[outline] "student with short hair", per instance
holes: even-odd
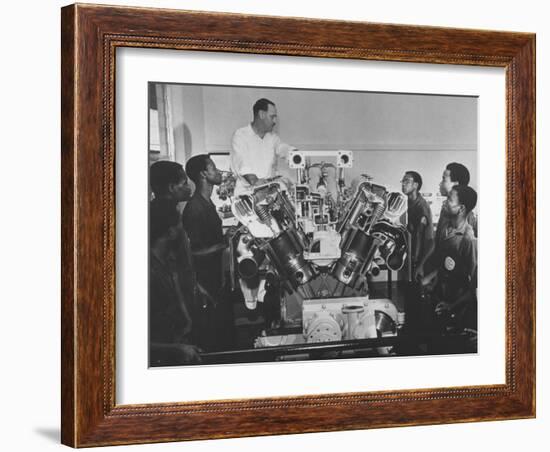
[[[442,196],[448,196],[453,186],[457,185],[468,186],[470,181],[470,174],[468,169],[462,164],[456,162],[452,162],[447,165],[443,173],[442,177],[442,181],[440,183],[440,192]]]
[[[434,295],[436,300],[435,311],[436,315],[448,315],[454,318],[458,327],[465,328],[477,329],[477,242],[471,226],[467,220],[468,215],[477,204],[477,194],[475,190],[467,186],[457,185],[452,188],[443,207],[446,213],[448,221],[438,240],[434,257],[436,268],[436,280]]]
[[[415,280],[424,275],[424,265],[427,258],[431,253],[434,245],[434,235],[431,210],[427,202],[420,193],[422,185],[422,177],[418,172],[412,171],[407,171],[401,181],[402,191],[408,198],[407,223],[407,228],[411,236],[411,254],[413,269],[413,276]]]
[[[187,201],[191,195],[191,188],[189,185],[187,176],[182,165],[176,162],[161,160],[152,164],[150,168],[150,182],[151,188],[154,194],[154,199],[169,199],[178,202]]]
[[[193,195],[185,207],[182,215],[183,225],[189,236],[192,253],[198,281],[209,293],[212,298],[216,298],[221,287],[222,279],[222,252],[227,246],[223,237],[222,221],[211,198],[213,187],[221,184],[221,174],[208,154],[200,154],[192,157],[186,164],[186,172],[194,183],[196,188]]]
[[[223,253],[228,246],[223,234],[222,221],[211,198],[213,187],[220,184],[222,180],[221,174],[208,154],[200,154],[193,157],[186,162],[186,172],[195,184],[196,188],[195,192],[185,207],[182,215],[183,225],[189,236],[192,256],[196,272],[199,311],[196,319],[201,323],[198,327],[200,336],[199,345],[208,351],[228,349],[233,339],[233,326],[232,307],[230,302],[223,294],[224,284]]]
[[[149,366],[169,366],[196,363],[200,362],[199,350],[192,342],[191,336],[192,322],[188,307],[189,301],[185,300],[178,277],[173,251],[178,248],[183,233],[180,216],[176,209],[175,201],[166,199],[158,199],[150,204],[149,218],[150,234],[149,291]]]
[[[173,161],[163,160],[159,160],[151,165],[149,173],[150,184],[154,197],[150,204],[150,210],[157,203],[171,202],[181,218],[179,206],[190,199],[192,192],[188,177],[181,164]],[[171,250],[172,257],[175,261],[180,287],[184,297],[187,302],[190,313],[194,318],[195,306],[195,271],[192,259],[188,235],[185,230],[181,230],[181,240],[173,244],[178,248]]]
[[[442,179],[439,186],[441,195],[444,196],[448,196],[451,190],[455,185],[468,186],[470,182],[470,173],[466,166],[456,162],[452,162],[447,165],[442,175]],[[447,220],[446,213],[443,208],[442,208],[436,232],[436,240],[447,224]],[[472,227],[475,236],[477,237],[477,218],[474,212],[472,210],[468,215],[467,221]]]

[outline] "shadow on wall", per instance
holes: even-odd
[[[186,158],[185,160],[187,160],[192,154],[193,156],[193,141],[192,137],[191,132],[188,126],[185,123],[182,125],[183,131],[182,130],[184,145],[184,150]]]
[[[193,154],[193,139],[191,130],[188,125],[184,123],[179,123],[181,124],[176,125],[173,131],[175,139],[175,159],[182,164],[185,165],[185,163]]]
[[[35,433],[47,439],[48,440],[59,444],[61,440],[61,436],[60,429],[57,427],[40,427],[35,429]]]

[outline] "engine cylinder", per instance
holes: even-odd
[[[299,237],[294,229],[288,229],[269,241],[266,250],[272,262],[280,274],[286,276],[293,287],[297,287],[308,282],[316,276],[315,270],[310,262],[306,261],[303,255],[303,248],[300,243]]]
[[[361,275],[363,271],[373,258],[379,243],[377,239],[360,230],[354,229],[348,236],[343,248],[342,257],[336,263],[333,270],[333,276],[341,282],[351,287],[353,287]]]

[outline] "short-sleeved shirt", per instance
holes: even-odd
[[[282,157],[288,149],[288,145],[283,144],[277,134],[272,132],[267,132],[262,139],[250,124],[237,130],[232,137],[231,168],[233,173],[237,175],[237,181],[235,191],[237,194],[249,185],[243,176],[247,174],[254,174],[260,179],[274,176],[276,167],[276,156]]]
[[[434,236],[431,210],[426,200],[419,194],[416,199],[412,201],[409,198],[407,215],[408,217],[407,228],[411,235],[412,249],[412,255],[413,261],[427,251],[428,244],[432,240]],[[420,243],[417,243],[417,230],[423,226],[424,228],[424,233]]]
[[[197,191],[188,202],[184,209],[182,216],[183,226],[189,237],[190,245],[192,252],[194,252],[216,245],[224,243],[222,225],[222,221],[217,212],[215,205],[210,199],[206,199]],[[222,258],[223,250],[205,255],[193,255],[193,262],[197,280],[213,297],[217,297],[221,288],[222,280]]]
[[[438,280],[436,288],[436,292],[441,299],[452,303],[464,295],[465,292],[470,291],[473,299],[475,296],[475,289],[477,286],[477,245],[472,228],[466,221],[460,229],[453,229],[449,227],[442,231],[436,249],[435,256],[435,260],[438,270]]]

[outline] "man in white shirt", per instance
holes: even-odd
[[[234,134],[232,140],[231,168],[237,179],[235,193],[239,193],[253,185],[261,184],[264,180],[275,176],[277,158],[285,158],[288,154],[289,146],[281,142],[280,138],[274,131],[277,121],[277,110],[275,104],[270,100],[263,98],[257,101],[253,107],[253,121],[248,125],[237,130]]]

